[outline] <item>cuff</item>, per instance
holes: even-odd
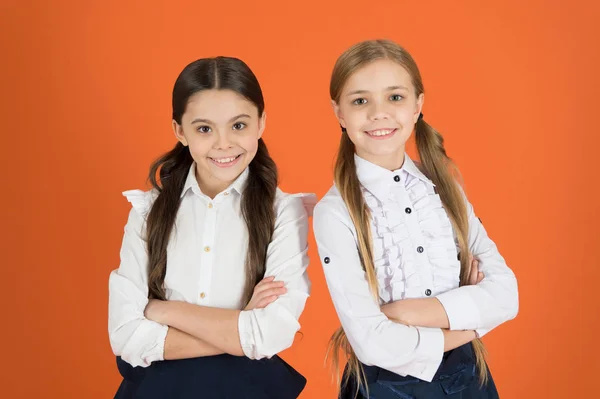
[[[419,341],[417,349],[416,362],[421,368],[419,375],[412,375],[418,378],[426,381],[431,382],[442,361],[444,350],[444,336],[442,330],[438,328],[416,327],[419,334]]]
[[[480,328],[475,330],[477,337],[477,338],[481,338],[488,333],[492,329],[486,329]]]
[[[130,344],[123,349],[122,358],[134,367],[140,366],[145,367],[150,366],[152,362],[164,360],[164,349],[167,332],[169,327],[149,320],[144,320],[138,327],[133,335],[129,340]]]
[[[480,323],[480,319],[481,319],[478,307],[477,307],[469,294],[460,288],[451,290],[441,294],[436,297],[440,302],[444,308],[448,317],[450,330],[474,330]]]
[[[240,343],[243,351],[246,357],[253,359],[256,357],[256,349],[254,335],[252,326],[252,322],[253,314],[252,309],[247,311],[241,311],[238,318],[238,330],[240,339]]]

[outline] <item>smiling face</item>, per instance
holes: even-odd
[[[333,101],[334,110],[341,126],[345,128],[350,139],[354,144],[357,155],[368,161],[390,170],[398,169],[403,164],[405,145],[413,130],[423,106],[424,97],[423,93],[417,94],[409,74],[400,64],[388,59],[380,59],[369,63],[352,73],[344,85],[338,101]]]
[[[224,190],[243,172],[253,159],[256,154],[258,146],[258,141],[264,130],[266,119],[266,114],[259,116],[257,107],[253,103],[234,91],[212,89],[198,92],[190,97],[181,120],[181,126],[173,120],[173,130],[178,140],[189,148],[192,157],[196,163],[196,178],[203,193],[212,197]]]

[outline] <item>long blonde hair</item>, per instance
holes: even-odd
[[[434,184],[456,233],[461,256],[460,285],[467,284],[470,269],[469,260],[468,231],[468,220],[466,207],[457,179],[458,171],[446,153],[443,143],[443,137],[420,117],[415,128],[417,148],[423,172]],[[335,183],[344,201],[356,230],[360,257],[372,295],[378,302],[378,285],[374,265],[370,224],[370,212],[365,203],[356,170],[354,159],[355,148],[344,128],[343,130],[334,171]],[[330,95],[332,100],[339,104],[342,89],[350,76],[358,69],[378,59],[389,59],[399,64],[410,74],[417,97],[424,92],[421,76],[416,63],[408,52],[396,43],[388,40],[373,40],[359,43],[351,47],[339,57],[334,67],[330,84]],[[326,359],[331,358],[331,363],[339,385],[339,361],[340,349],[344,351],[348,362],[348,372],[342,384],[346,384],[350,378],[356,378],[357,386],[366,385],[364,373],[360,364],[341,326],[330,339]],[[477,339],[472,342],[479,378],[482,385],[487,381],[486,351],[481,340]]]

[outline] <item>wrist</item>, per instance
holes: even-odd
[[[410,325],[410,318],[407,310],[402,301],[395,301],[397,302],[392,302],[381,306],[381,311],[392,321],[404,324]]]
[[[151,319],[161,324],[169,325],[167,318],[169,313],[167,310],[169,307],[170,301],[157,301],[152,311]]]

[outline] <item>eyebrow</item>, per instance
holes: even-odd
[[[215,123],[207,119],[197,118],[193,120],[192,119],[191,124],[200,123],[214,124]],[[243,118],[251,118],[250,115],[246,114],[240,114],[232,118],[227,122],[230,123],[238,119]]]
[[[395,90],[400,89],[408,90],[407,87],[399,85],[395,86],[390,86],[385,89],[385,91],[391,91]],[[368,93],[370,91],[366,90],[356,90],[346,94],[349,96],[353,95],[360,94]]]

